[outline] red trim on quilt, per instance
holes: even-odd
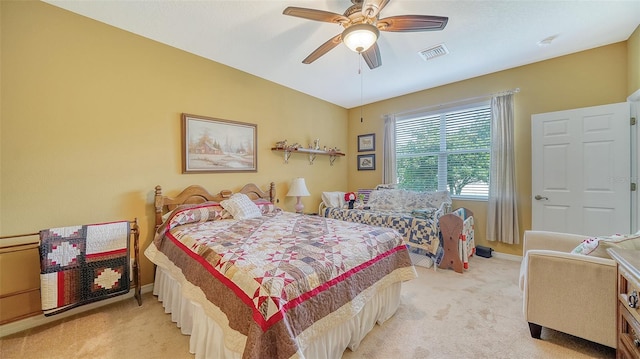
[[[65,305],[65,290],[64,271],[63,273],[62,271],[57,273],[57,306],[59,307]]]
[[[318,287],[295,298],[286,303],[283,308],[266,320],[253,304],[253,300],[232,281],[217,270],[207,261],[203,257],[192,251],[186,246],[178,240],[169,232],[165,234],[173,243],[202,265],[205,269],[230,289],[247,305],[252,309],[254,321],[265,331],[283,318],[286,312],[303,302],[339,283],[345,280],[352,275],[401,250],[406,249],[406,245],[402,244],[354,268],[332,279]]]
[[[85,257],[88,259],[99,257],[102,257],[110,255],[117,255],[122,254],[127,252],[127,248],[123,248],[121,249],[120,249],[109,251],[102,252],[90,254],[86,254]]]

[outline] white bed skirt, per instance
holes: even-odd
[[[226,322],[220,323],[209,316],[204,306],[213,306],[209,303],[200,303],[204,298],[193,294],[193,290],[202,292],[189,283],[175,279],[170,268],[165,269],[157,266],[153,293],[162,302],[166,313],[171,313],[171,318],[181,330],[183,334],[190,335],[190,351],[196,358],[237,359],[242,358],[242,350],[246,337],[228,327]],[[306,330],[310,335],[301,335],[304,345],[301,353],[296,354],[292,358],[327,359],[341,358],[346,348],[356,350],[361,341],[377,322],[381,324],[395,313],[400,303],[401,282],[395,282],[388,285],[377,293],[369,295],[370,299],[361,306],[361,310],[345,321],[337,318],[344,317],[344,313],[320,323],[321,329]],[[355,300],[365,300],[364,297]],[[323,335],[316,335],[321,331]]]

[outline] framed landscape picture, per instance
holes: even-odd
[[[357,158],[358,163],[357,164],[357,169],[360,170],[375,170],[375,154],[366,154],[364,155],[358,155]]]
[[[257,125],[187,114],[183,113],[181,117],[182,123],[182,173],[233,172],[257,172]]]
[[[358,138],[358,152],[370,151],[374,151],[375,149],[375,134],[373,133],[371,134],[359,135]]]

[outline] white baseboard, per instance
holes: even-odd
[[[495,250],[492,254],[492,256],[497,258],[502,259],[520,262],[522,262],[522,256],[515,255],[497,252]]]
[[[134,297],[135,287],[126,294],[81,306],[56,315],[47,317],[42,314],[14,322],[8,323],[0,326],[0,338],[9,335],[46,324],[52,322],[80,313],[111,304]],[[148,284],[141,287],[141,293],[145,293],[152,292],[153,288],[153,284]]]

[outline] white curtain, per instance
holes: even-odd
[[[517,199],[515,175],[514,134],[514,116],[513,93],[500,96],[493,97],[491,101],[492,120],[491,131],[491,148],[490,181],[487,220],[487,240],[513,244],[519,244],[519,232],[517,206]]]
[[[382,183],[387,184],[395,184],[397,180],[396,169],[396,165],[395,130],[396,120],[394,115],[385,115],[384,119],[383,158],[383,174]]]

